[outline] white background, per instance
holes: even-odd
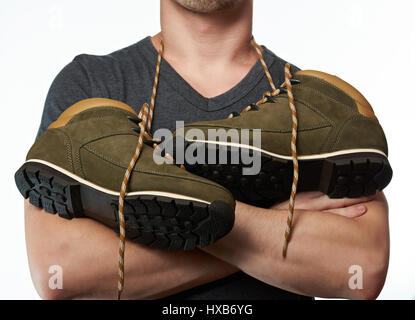
[[[412,206],[414,181],[414,144],[415,108],[414,104],[415,44],[415,2],[411,0],[299,0],[293,1],[271,0],[255,0],[254,34],[258,42],[264,44],[278,55],[304,69],[316,69],[336,74],[360,89],[371,103],[387,135],[390,149],[390,160],[394,170],[393,180],[385,192],[390,204],[391,258],[388,277],[380,299],[415,299],[415,213]],[[134,43],[159,31],[159,1],[114,0],[15,0],[0,2],[0,71],[1,131],[0,202],[1,206],[0,257],[0,299],[38,299],[30,278],[24,240],[23,201],[14,184],[13,174],[23,162],[27,151],[33,142],[39,124],[44,100],[54,76],[79,53],[106,54]]]

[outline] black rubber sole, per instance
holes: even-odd
[[[242,169],[251,167],[249,165],[224,163],[219,165],[219,152],[226,153],[228,159],[241,159],[241,152],[253,152],[246,149],[196,142],[186,142],[185,148],[194,143],[201,144],[203,146],[193,146],[192,150],[199,150],[204,147],[205,160],[204,164],[194,164],[184,163],[186,170],[192,173],[212,180],[222,185],[231,191],[236,200],[258,206],[267,207],[277,202],[288,199],[292,188],[293,170],[292,160],[277,158],[261,152],[261,168],[258,175],[242,175]],[[305,191],[320,191],[332,198],[342,198],[346,197],[353,198],[372,195],[378,190],[384,189],[392,179],[392,170],[387,158],[378,153],[350,153],[338,156],[309,160],[299,160],[299,177],[298,192]],[[216,164],[208,164],[207,158],[209,153],[214,155],[216,151]]]
[[[228,204],[222,201],[215,201],[209,204],[203,202],[179,199],[169,197],[148,195],[138,195],[136,196],[127,196],[124,203],[124,210],[126,229],[126,237],[138,243],[155,248],[160,248],[192,250],[198,246],[203,247],[212,243],[224,236],[232,229],[234,221],[234,211]],[[106,193],[78,181],[61,172],[41,163],[31,162],[26,162],[15,174],[16,185],[25,199],[29,198],[31,204],[48,212],[67,219],[87,217],[92,218],[110,227],[119,234],[118,205],[118,196]]]

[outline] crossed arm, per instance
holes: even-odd
[[[333,200],[317,193],[298,194],[294,219],[294,226],[286,259],[281,255],[286,217],[286,202],[269,209],[261,209],[237,202],[235,226],[229,235],[202,250],[190,252],[172,252],[152,249],[130,242],[126,245],[125,288],[123,298],[142,299],[163,297],[222,278],[240,270],[262,281],[284,289],[306,295],[325,297],[340,297],[354,299],[373,299],[377,297],[383,286],[387,271],[389,254],[388,209],[386,200],[382,192],[370,198]],[[90,219],[76,219],[69,221],[58,218],[32,206],[26,200],[25,207],[26,241],[32,279],[40,296],[47,299],[96,298],[113,298],[116,294],[118,236],[113,231]],[[47,284],[51,275],[47,272],[52,264],[63,268],[63,290],[51,290]],[[353,290],[349,288],[348,282],[351,275],[348,268],[353,265],[361,266],[363,273],[363,289]]]

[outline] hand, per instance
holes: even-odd
[[[364,203],[375,199],[376,195],[358,198],[353,198],[331,199],[326,195],[320,192],[316,192],[304,192],[296,194],[295,209],[311,210],[318,211],[328,212],[351,218],[356,218],[366,213],[367,209]],[[288,210],[288,206],[289,200],[283,202],[274,204],[270,209],[281,210]]]

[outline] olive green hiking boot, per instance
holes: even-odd
[[[86,217],[92,218],[118,231],[119,221],[117,210],[121,186],[124,175],[136,148],[139,137],[139,124],[141,120],[129,106],[121,102],[105,99],[88,99],[79,102],[67,109],[34,144],[28,153],[26,163],[15,173],[15,181],[20,192],[34,206],[67,219]],[[140,156],[130,176],[124,206],[126,237],[140,243],[156,248],[180,249],[191,250],[198,246],[206,246],[227,234],[234,225],[234,199],[230,192],[220,185],[192,174],[172,164],[157,165],[153,159],[153,148],[143,143]]]
[[[296,73],[291,80],[295,105],[298,119],[297,148],[299,171],[298,191],[319,190],[332,198],[353,197],[371,195],[387,186],[392,177],[392,170],[387,158],[388,150],[385,135],[369,103],[355,88],[337,77],[317,71],[301,71]],[[202,151],[202,161],[189,161],[185,156],[184,165],[188,171],[220,183],[232,192],[235,199],[256,205],[267,206],[288,197],[292,189],[293,173],[292,142],[292,119],[286,87],[280,87],[280,93],[267,99],[260,105],[252,104],[249,112],[235,113],[229,118],[224,120],[186,124],[182,133],[185,137],[185,149],[188,153],[190,145],[195,154]],[[249,142],[233,141],[230,134],[225,140],[209,137],[209,129],[236,129],[241,138],[243,129],[250,129]],[[253,175],[244,175],[242,170],[251,166],[240,161],[232,164],[230,159],[241,159],[244,152],[252,154],[257,153],[261,162],[259,172]],[[260,129],[260,146],[255,145],[253,129]],[[227,155],[225,163],[218,158],[222,151]],[[201,134],[190,133],[190,129],[201,129]]]

